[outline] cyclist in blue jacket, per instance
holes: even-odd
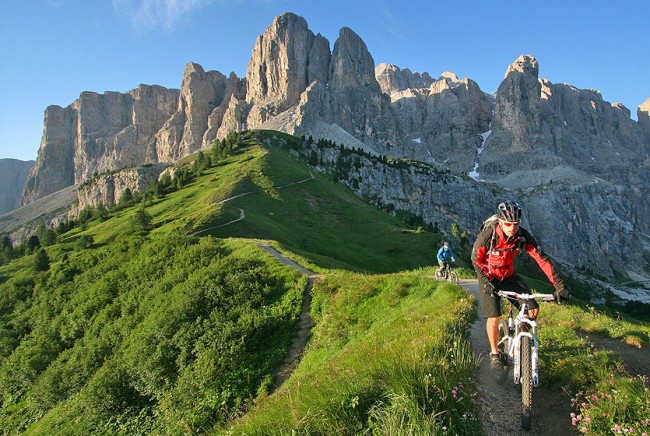
[[[451,248],[448,241],[445,241],[443,245],[439,250],[437,254],[437,259],[440,267],[438,271],[440,275],[442,274],[446,263],[455,262],[455,259]]]

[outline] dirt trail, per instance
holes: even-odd
[[[521,387],[513,383],[511,371],[503,384],[496,383],[491,377],[488,355],[490,349],[485,328],[485,320],[481,317],[479,307],[479,319],[472,325],[471,336],[471,346],[475,354],[481,356],[478,378],[478,409],[484,432],[487,436],[550,435],[556,436],[578,434],[575,428],[571,424],[570,417],[571,409],[570,398],[567,394],[555,392],[545,388],[543,384],[533,390],[533,407],[532,426],[530,431],[521,430]],[[478,297],[478,284],[474,282],[462,282],[461,286]],[[539,378],[543,380],[545,374],[541,373]],[[543,344],[539,352],[543,353]]]
[[[512,382],[511,371],[503,384],[496,383],[490,373],[488,354],[489,350],[484,320],[480,315],[479,307],[479,316],[472,326],[471,333],[471,346],[474,353],[481,357],[478,375],[478,410],[485,436],[554,436],[578,434],[576,428],[571,425],[570,416],[572,411],[569,394],[550,390],[543,385],[544,373],[539,374],[543,384],[533,390],[533,407],[532,426],[530,431],[521,430],[521,387]],[[275,391],[287,380],[297,365],[308,340],[313,324],[309,314],[311,302],[311,291],[315,281],[323,276],[306,269],[287,258],[271,247],[260,243],[259,246],[285,264],[299,271],[308,277],[309,283],[305,291],[298,332],[291,343],[288,355],[275,375]],[[591,335],[590,339],[600,347],[610,349],[619,353],[632,374],[650,374],[650,357],[644,352],[612,339]],[[473,281],[463,281],[460,285],[469,292],[478,297],[478,284]],[[543,353],[543,344],[539,352]]]
[[[308,341],[310,331],[313,325],[310,315],[311,297],[311,290],[316,280],[322,277],[322,276],[308,270],[299,265],[287,258],[271,247],[263,244],[257,244],[263,249],[275,257],[283,263],[297,270],[308,277],[309,281],[307,288],[305,289],[302,308],[299,323],[298,335],[293,339],[289,349],[289,352],[282,365],[275,375],[274,380],[275,384],[274,391],[280,387],[293,372]]]

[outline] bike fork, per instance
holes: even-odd
[[[538,348],[539,348],[537,339],[535,333],[532,336],[532,351],[531,355],[532,365],[532,372],[533,386],[537,387],[539,384],[539,379],[538,356]]]
[[[513,373],[514,383],[519,385],[521,374],[521,338],[526,335],[531,341],[531,364],[533,383],[534,386],[538,386],[539,382],[538,359],[538,343],[536,335],[526,332],[521,331],[515,335],[514,344],[514,351],[513,355],[514,357]]]

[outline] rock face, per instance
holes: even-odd
[[[639,107],[637,111],[638,124],[644,133],[646,138],[646,142],[650,142],[650,98],[646,99]]]
[[[428,88],[434,80],[425,72],[421,74],[412,72],[407,68],[401,70],[397,65],[381,63],[375,69],[375,76],[383,92],[389,95],[401,91],[411,88]]]
[[[642,123],[636,123],[630,119],[630,112],[623,105],[607,103],[596,90],[580,90],[565,84],[556,85],[538,78],[538,64],[533,56],[521,56],[508,69],[504,80],[498,89],[492,122],[492,133],[487,140],[479,161],[481,175],[488,179],[496,180],[515,171],[540,169],[564,165],[620,183],[625,183],[631,171],[643,170],[636,175],[647,182],[647,160],[650,149]]]
[[[597,91],[581,89],[539,78],[540,67],[533,55],[520,56],[507,69],[504,79],[494,96],[484,93],[476,82],[447,71],[435,80],[427,73],[416,73],[389,64],[376,65],[361,37],[348,28],[342,28],[331,52],[329,40],[311,31],[302,17],[288,13],[278,16],[255,42],[245,79],[205,70],[198,64],[187,63],[179,91],[144,85],[127,93],[82,93],[78,100],[66,108],[51,106],[45,111],[45,129],[38,158],[26,182],[21,204],[27,204],[48,194],[117,169],[145,164],[170,163],[209,146],[230,132],[258,128],[273,129],[317,139],[324,138],[364,151],[368,156],[416,159],[437,169],[440,164],[457,177],[442,182],[427,171],[403,170],[382,176],[376,164],[365,159],[351,187],[363,195],[445,225],[448,218],[473,227],[505,197],[521,200],[533,231],[556,259],[606,276],[618,273],[649,277],[650,239],[650,210],[646,193],[650,177],[650,98],[637,109],[638,123],[630,118],[630,111],[619,103],[607,103]],[[110,201],[112,185],[122,184],[108,176],[96,179],[104,188],[80,192],[82,202]],[[489,191],[483,181],[491,182]]]
[[[145,164],[147,148],[153,136],[172,115],[179,97],[178,91],[156,86],[143,85],[125,94],[114,92],[102,94],[83,92],[78,100],[66,108],[51,106],[46,109],[44,131],[37,160],[28,177],[20,205],[25,205],[37,199],[72,185],[82,183],[94,175],[129,166]]]
[[[30,170],[34,166],[34,161],[24,161],[16,159],[0,159],[0,185],[2,188],[0,191],[0,215],[10,211],[18,207],[20,203],[20,197]]]
[[[132,192],[144,192],[150,186],[153,181],[158,179],[160,175],[168,165],[164,164],[155,164],[142,167],[125,169],[117,172],[103,174],[96,177],[90,181],[79,186],[77,196],[78,200],[77,209],[80,211],[87,207],[96,207],[100,204],[106,206],[112,206],[116,204],[128,188]]]
[[[262,35],[257,38],[250,60],[246,76],[247,91],[245,100],[251,107],[247,123],[250,128],[260,125],[271,118],[296,105],[302,93],[311,81],[321,79],[327,75],[326,67],[330,48],[323,37],[318,38],[310,31],[304,18],[291,14],[283,14],[275,19]]]
[[[165,122],[149,143],[146,162],[150,163],[163,162],[173,162],[203,148],[204,138],[210,125],[210,120],[214,120],[218,115],[211,116],[213,112],[222,106],[225,98],[230,96],[225,91],[235,92],[239,84],[236,76],[229,79],[219,72],[213,71],[205,72],[201,66],[195,63],[188,63],[185,69],[178,98],[176,110]],[[207,140],[211,137],[212,133],[208,133]]]

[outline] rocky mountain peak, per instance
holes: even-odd
[[[428,73],[413,73],[409,68],[400,69],[397,65],[382,63],[375,68],[375,76],[383,92],[390,95],[397,92],[412,88],[426,88],[430,86],[433,80]]]
[[[638,123],[644,132],[647,139],[650,144],[650,97],[638,107],[637,112]]]
[[[209,145],[233,131],[261,128],[331,140],[375,154],[421,160],[472,176],[459,183],[459,196],[484,180],[510,190],[506,195],[524,200],[537,226],[531,230],[555,255],[562,255],[564,247],[584,242],[564,260],[608,274],[613,270],[648,271],[645,260],[624,259],[624,246],[643,253],[640,234],[650,234],[650,205],[644,190],[650,178],[650,98],[638,107],[638,123],[631,119],[629,110],[622,105],[606,102],[599,92],[540,79],[538,62],[533,55],[519,56],[508,68],[495,96],[484,93],[474,81],[446,71],[438,79],[390,64],[375,65],[364,41],[348,27],[342,28],[331,52],[329,40],[309,29],[305,19],[288,12],[277,17],[256,40],[245,78],[208,71],[192,61],[185,67],[180,90],[144,86],[124,94],[84,92],[77,101],[65,108],[51,106],[46,110],[43,138],[38,158],[24,186],[23,205],[88,179],[94,173],[102,174],[126,166],[175,161]],[[404,208],[432,222],[440,221],[439,204],[450,204],[443,189],[437,198],[414,195],[418,201]],[[110,186],[122,183],[120,178],[105,177],[105,188],[89,192],[89,200],[110,198]],[[454,214],[460,217],[477,212],[475,207],[452,201]],[[403,189],[413,180],[405,177],[402,183],[394,182],[395,196],[410,197]],[[591,256],[614,236],[618,237],[606,256]],[[564,223],[572,223],[568,233],[554,234]],[[131,173],[124,176],[129,183],[142,178]],[[419,208],[423,204],[435,206],[426,215]],[[561,209],[550,219],[545,212]]]
[[[537,78],[539,74],[539,67],[538,62],[534,56],[530,55],[521,55],[518,59],[509,66],[504,77],[508,77],[512,72],[517,72],[528,75],[531,75]]]
[[[457,75],[455,73],[446,71],[445,73],[444,71],[440,77],[440,79],[450,79],[450,80],[455,82],[459,81],[459,79]]]
[[[379,88],[379,85],[375,77],[375,67],[374,60],[368,50],[366,45],[360,37],[353,31],[347,27],[343,27],[339,33],[339,37],[335,43],[330,64],[329,73],[329,83],[331,88],[341,90],[346,88],[370,86]]]
[[[309,55],[315,36],[309,29],[305,19],[292,13],[284,13],[274,19],[273,23],[257,39],[251,57],[247,71],[247,101],[252,104],[271,100],[278,101],[282,100],[289,104],[295,104],[308,84],[308,67]]]

